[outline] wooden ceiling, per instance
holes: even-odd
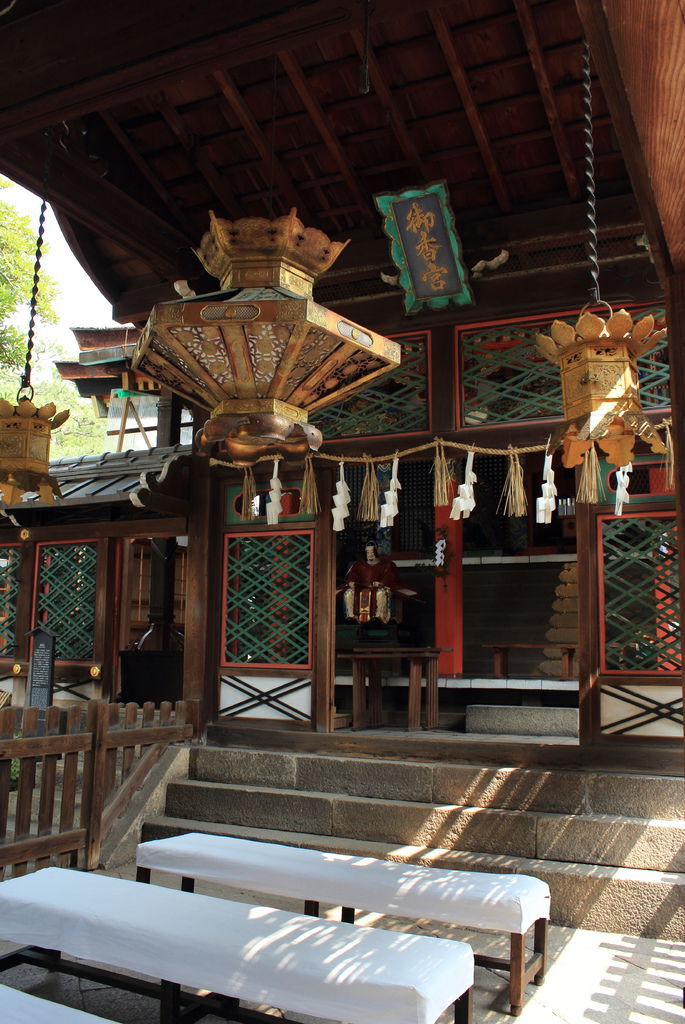
[[[280,215],[295,205],[302,219],[338,238],[354,238],[345,260],[361,267],[382,246],[380,221],[372,194],[446,178],[468,255],[496,256],[493,245],[530,242],[556,231],[583,242],[583,152],[581,66],[583,33],[574,0],[460,0],[447,5],[430,0],[374,0],[371,6],[368,57],[369,93],[361,94],[360,78],[365,47],[363,3],[320,0],[290,4],[254,0],[248,5],[203,0],[190,4],[169,0],[125,0],[104,7],[86,0],[24,1],[2,17],[3,55],[0,61],[0,170],[40,192],[46,149],[45,127],[58,126],[47,191],[77,256],[113,303],[119,317],[141,319],[154,301],[170,295],[167,282],[199,273],[191,248],[207,229],[209,209],[224,217]],[[625,167],[599,82],[593,85],[593,120],[597,183],[615,234],[641,230]]]

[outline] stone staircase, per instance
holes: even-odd
[[[678,940],[685,931],[685,833],[682,780],[673,777],[597,771],[493,767],[435,761],[416,761],[239,748],[199,747],[191,750],[189,778],[168,784],[165,814],[145,820],[142,831],[144,841],[196,830],[447,867],[532,874],[547,881],[552,891],[553,920],[558,924]]]

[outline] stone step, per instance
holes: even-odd
[[[598,865],[666,871],[685,871],[685,822],[621,817],[605,814],[561,814],[361,797],[311,791],[297,792],[282,789],[191,780],[169,783],[166,810],[169,815],[244,826],[342,836],[354,839],[436,847],[547,860],[574,861]]]
[[[391,759],[315,754],[219,747],[193,747],[190,756],[190,777],[199,781],[239,784],[384,799],[569,814],[590,813],[663,820],[685,819],[682,779],[668,776],[646,776],[628,773],[551,770],[418,761],[402,762]]]
[[[578,737],[579,714],[577,709],[560,707],[534,707],[470,704],[466,710],[466,733],[530,736],[553,736]]]
[[[552,895],[552,920],[555,924],[680,941],[685,930],[685,874],[572,863],[435,848],[430,849],[411,844],[398,847],[395,843],[363,841],[338,836],[210,823],[197,819],[162,816],[148,819],[143,826],[142,841],[148,841],[194,831],[252,839],[331,851],[441,867],[492,872],[529,874],[544,880],[549,884]]]

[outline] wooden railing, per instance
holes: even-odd
[[[90,701],[83,724],[81,707],[73,706],[65,711],[53,706],[45,712],[44,726],[40,728],[38,708],[25,708],[18,723],[15,708],[0,709],[0,880],[10,866],[13,877],[54,863],[91,869],[98,867],[102,841],[169,744],[191,738],[192,726],[186,723],[186,703],[162,703],[157,713],[153,703],[119,705]]]

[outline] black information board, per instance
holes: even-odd
[[[27,634],[33,638],[32,651],[29,672],[25,706],[36,707],[44,710],[51,706],[53,694],[55,634],[45,627],[36,627]]]

